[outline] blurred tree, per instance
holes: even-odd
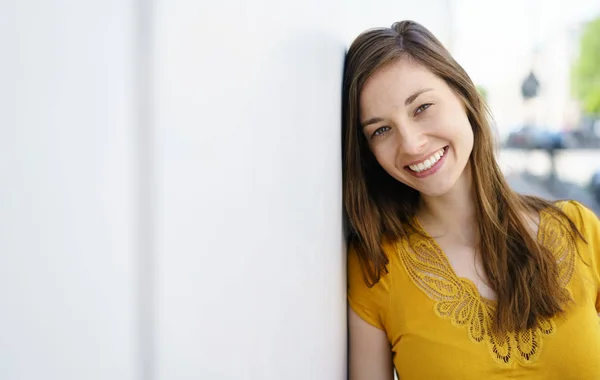
[[[487,104],[488,101],[488,93],[486,88],[480,85],[477,85],[476,88],[479,93],[483,99]]]
[[[574,92],[576,96],[582,103],[584,111],[591,114],[600,115],[600,16],[585,25],[580,41],[580,47],[579,56],[574,64],[572,74],[572,83]]]

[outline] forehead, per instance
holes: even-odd
[[[417,91],[426,88],[430,88],[437,90],[445,86],[445,82],[422,65],[409,59],[400,59],[384,66],[376,71],[366,82],[360,94],[360,110],[361,115],[383,112],[387,107],[403,107],[406,99]]]

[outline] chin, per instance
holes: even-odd
[[[437,197],[442,196],[450,192],[454,187],[457,181],[446,180],[448,181],[441,181],[437,183],[432,183],[427,186],[419,186],[419,188],[415,188],[421,195],[431,197]]]
[[[439,197],[444,195],[450,192],[450,188],[439,188],[435,189],[424,189],[418,190],[419,192],[422,196],[433,197]]]

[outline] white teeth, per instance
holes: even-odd
[[[421,172],[430,168],[444,155],[444,150],[443,148],[433,154],[432,156],[420,163],[415,165],[410,165],[409,168],[414,171],[417,172]]]

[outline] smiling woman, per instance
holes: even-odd
[[[422,194],[437,195],[447,193],[458,180],[469,181],[469,172],[464,170],[473,146],[473,133],[463,103],[444,81],[422,65],[410,59],[400,59],[387,65],[371,75],[364,85],[360,102],[360,115],[370,121],[362,124],[363,133],[375,158],[387,173],[400,182],[418,191]],[[429,181],[420,180],[438,172],[443,170]]]
[[[600,326],[597,315],[600,310],[600,223],[593,213],[576,202],[553,203],[539,198],[517,194],[509,188],[496,161],[487,108],[468,75],[429,31],[413,21],[402,21],[390,27],[368,30],[355,39],[348,53],[344,79],[344,204],[350,224],[348,268],[348,287],[350,343],[350,377],[354,380],[392,379],[394,366],[401,379],[502,379],[511,376],[538,379],[600,378]]]

